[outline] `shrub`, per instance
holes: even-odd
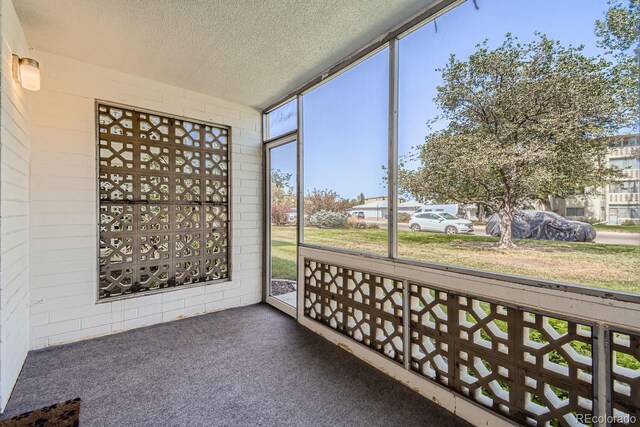
[[[305,199],[305,207],[304,209],[307,214],[312,215],[320,211],[328,211],[340,213],[344,212],[350,209],[351,205],[348,200],[342,198],[334,191],[326,189],[321,190],[315,189],[311,192],[306,194]]]
[[[357,221],[353,224],[353,228],[356,229],[367,229],[367,223],[366,223],[363,221]]]
[[[322,210],[318,211],[311,215],[309,221],[311,225],[321,228],[344,228],[347,223],[347,219],[344,214],[336,212]]]
[[[271,220],[274,225],[286,225],[289,221],[289,215],[290,209],[288,206],[276,203],[272,203],[271,208]]]
[[[377,224],[368,224],[364,221],[361,220],[354,216],[349,216],[346,223],[347,227],[351,229],[357,229],[361,230],[366,229],[379,229],[379,225]]]
[[[411,219],[411,215],[409,213],[405,212],[399,212],[397,216],[397,221],[400,223],[408,223],[410,220]]]

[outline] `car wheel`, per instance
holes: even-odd
[[[411,231],[418,232],[422,231],[421,230],[420,226],[417,224],[412,224],[410,227]]]
[[[457,234],[458,230],[453,226],[447,226],[445,229],[445,233],[448,234]]]

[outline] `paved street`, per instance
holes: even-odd
[[[634,245],[640,245],[640,233],[630,233],[610,231],[597,231],[597,235],[595,241],[596,243],[609,244]],[[484,226],[475,226],[475,231],[474,235],[485,236],[486,234]],[[365,222],[378,224],[382,229],[386,229],[387,225],[387,221],[366,220]],[[409,230],[409,225],[406,223],[402,223],[398,225],[400,230]]]

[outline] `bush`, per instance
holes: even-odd
[[[344,228],[347,223],[347,219],[344,214],[336,212],[322,210],[318,211],[311,215],[309,221],[311,225],[321,228]]]
[[[369,229],[380,229],[379,225],[374,223],[375,224],[368,224],[367,227]]]
[[[359,220],[356,216],[349,216],[347,219],[347,228],[354,229],[365,229],[367,228],[367,224],[363,221]]]
[[[285,205],[276,203],[272,203],[271,208],[271,220],[274,225],[286,225],[289,221],[289,216],[290,208]]]
[[[408,223],[410,220],[411,219],[411,215],[409,213],[405,212],[399,212],[397,216],[397,221],[400,223]]]
[[[315,189],[313,191],[305,195],[305,205],[304,209],[305,213],[311,215],[321,211],[329,211],[339,213],[345,212],[352,208],[348,200],[341,198],[335,191],[326,189],[323,190]]]

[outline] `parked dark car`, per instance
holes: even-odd
[[[525,239],[548,240],[576,242],[590,242],[594,240],[596,236],[596,231],[590,224],[578,221],[572,221],[552,212],[532,210],[516,211],[512,225],[512,234],[513,238]],[[486,229],[486,234],[497,237],[501,236],[501,229],[500,218],[498,214],[494,214],[488,218]]]

